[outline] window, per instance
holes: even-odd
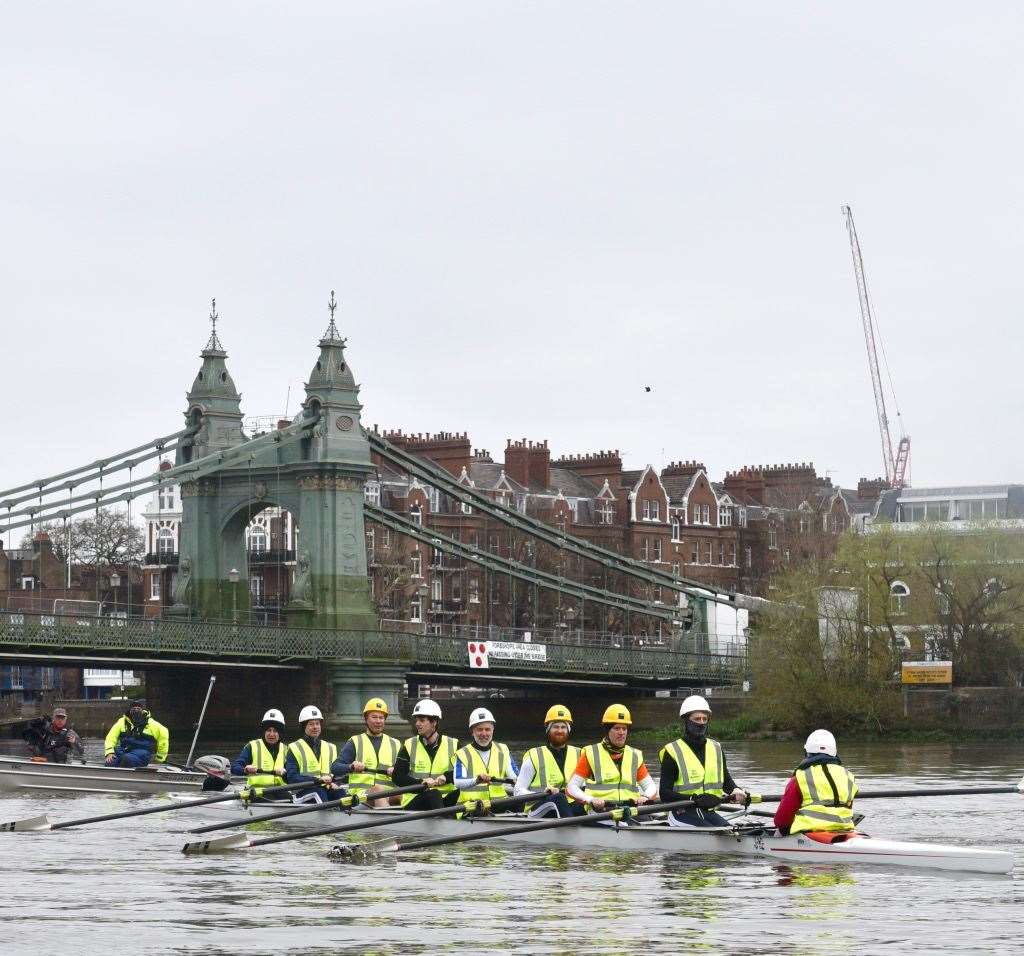
[[[654,561],[659,562],[662,560],[662,542],[660,538],[654,538],[652,541],[652,557]]]
[[[718,522],[720,527],[728,527],[732,525],[732,508],[729,506],[721,506],[718,510]]]
[[[472,506],[464,502],[461,505],[461,510],[464,515],[471,515],[473,511]]]
[[[250,529],[249,538],[248,551],[255,553],[262,553],[267,551],[268,547],[268,536],[266,530],[261,526]]]
[[[614,510],[611,502],[606,499],[601,499],[598,504],[598,509],[597,511],[599,524],[612,525],[614,518]]]
[[[672,574],[677,577],[680,576],[681,570],[681,565],[679,561],[672,562]]]
[[[712,555],[712,542],[709,540],[704,543],[703,553],[702,556],[704,564],[711,565],[713,560]]]
[[[172,510],[174,507],[174,490],[172,486],[167,488],[162,488],[158,490],[158,510]]]
[[[410,556],[410,564],[411,576],[418,578],[422,576],[422,557],[418,548],[415,548]]]
[[[479,578],[475,576],[470,576],[468,582],[468,599],[469,603],[478,604],[480,600],[479,591]]]
[[[678,517],[673,517],[671,521],[671,538],[673,542],[680,542],[680,523]]]
[[[35,581],[34,577],[28,576],[21,577],[21,589],[26,590],[35,590]]]
[[[736,546],[734,542],[729,543],[729,566],[736,567]]]
[[[910,589],[903,581],[894,581],[890,587],[890,613],[895,616],[901,616],[907,613],[909,606]]]
[[[151,574],[150,581],[150,600],[159,600],[161,596],[161,577],[159,573]]]
[[[656,521],[660,520],[660,501],[649,499],[644,499],[642,512],[643,520],[650,521]]]
[[[768,546],[769,550],[778,550],[777,532],[776,528],[773,526],[768,527]]]
[[[381,531],[381,536],[380,541],[382,549],[389,550],[391,546],[391,534],[390,529],[384,527]]]
[[[786,548],[783,552],[783,561],[788,564],[790,560],[790,550]]]
[[[158,531],[156,544],[158,554],[163,555],[174,553],[174,532],[168,528],[162,528]]]
[[[461,603],[462,599],[462,574],[456,574],[451,579],[451,601]]]
[[[380,501],[381,487],[379,482],[375,480],[369,480],[364,485],[364,499],[366,503],[375,506],[380,506]]]
[[[566,519],[564,514],[559,514],[556,520],[556,526],[560,532],[565,533],[566,529]]]
[[[488,550],[492,553],[499,554],[499,537],[497,532],[491,532],[488,536]]]
[[[507,507],[509,506],[509,496],[506,492],[501,492],[496,495],[496,501],[500,506]]]
[[[699,564],[699,542],[695,540],[692,544],[691,561],[692,564]]]
[[[744,549],[744,560],[745,566],[748,570],[752,567],[752,550],[749,546]]]
[[[443,581],[439,578],[434,578],[431,583],[431,597],[433,601],[438,601],[442,600],[443,594]]]
[[[710,504],[695,504],[693,507],[693,524],[698,525],[710,525]]]
[[[441,636],[442,632],[442,625],[439,623],[430,625],[430,633],[435,636]]]
[[[422,511],[420,506],[418,503],[412,505],[410,509],[410,518],[415,524],[422,525]]]
[[[829,527],[832,534],[839,534],[846,530],[846,518],[841,514],[831,514],[829,520]]]
[[[738,523],[741,528],[747,528],[747,509],[744,507],[740,507],[738,510]]]
[[[443,568],[444,564],[444,553],[439,547],[432,548],[431,567]]]
[[[257,606],[263,606],[264,590],[264,578],[260,575],[252,575],[249,580],[249,586],[252,603]]]
[[[369,563],[374,563],[375,557],[375,531],[372,529],[367,529],[365,533],[366,539],[367,558]]]
[[[725,542],[719,542],[718,553],[718,563],[721,567],[725,565]]]
[[[810,530],[810,517],[805,513],[801,513],[799,519],[799,530],[801,534],[807,534]]]
[[[496,606],[499,602],[499,584],[497,578],[492,575],[489,578],[489,603]]]
[[[419,594],[415,592],[410,601],[410,621],[415,623],[422,622],[422,600]]]
[[[428,500],[431,512],[436,513],[441,512],[441,492],[436,488],[431,486],[427,488]]]
[[[650,560],[650,540],[645,536],[641,538],[641,559],[645,561]]]

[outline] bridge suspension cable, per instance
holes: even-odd
[[[476,508],[508,526],[520,530],[557,547],[565,549],[619,572],[657,586],[669,588],[702,599],[730,605],[735,604],[736,594],[716,587],[711,595],[708,586],[697,581],[677,577],[667,572],[660,571],[588,541],[556,530],[536,519],[493,501],[484,494],[459,483],[441,467],[417,457],[390,443],[374,432],[367,430],[366,435],[373,450],[389,461],[462,502]]]
[[[500,572],[541,587],[622,610],[627,610],[667,620],[676,619],[680,612],[667,605],[656,605],[641,599],[568,580],[563,577],[484,551],[440,533],[435,529],[427,529],[402,515],[366,503],[363,508],[367,516],[376,522],[398,533],[405,534],[442,551],[463,558],[490,570]]]

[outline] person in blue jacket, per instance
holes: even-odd
[[[284,717],[280,710],[272,708],[265,713],[262,719],[262,731],[260,737],[252,739],[244,745],[238,756],[231,766],[232,775],[246,778],[247,785],[253,789],[256,797],[261,796],[263,789],[284,784],[284,770],[287,748],[282,738],[286,728]]]
[[[299,712],[299,723],[302,729],[302,736],[288,745],[284,766],[284,777],[287,784],[309,782],[311,788],[300,791],[303,800],[327,801],[343,795],[344,790],[335,783],[330,767],[338,758],[338,747],[322,739],[323,727],[322,713],[316,706],[308,705]]]
[[[169,730],[155,719],[146,708],[144,700],[130,700],[127,705],[124,716],[114,723],[105,738],[105,764],[133,768],[144,767],[154,760],[158,763],[165,763],[169,749]]]

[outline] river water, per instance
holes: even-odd
[[[1007,796],[863,801],[857,808],[868,815],[861,828],[873,835],[1007,848],[1018,857],[1015,876],[953,874],[906,868],[784,865],[756,858],[582,852],[482,843],[431,849],[414,858],[370,866],[329,861],[329,836],[221,856],[182,856],[188,822],[182,811],[44,834],[0,834],[2,952],[6,954],[293,953],[421,954],[442,951],[601,954],[703,952],[753,954],[973,953],[1018,951],[1024,896],[1023,797]],[[1015,784],[1024,772],[1024,744],[878,744],[849,746],[842,755],[865,789],[945,785],[972,786]],[[730,768],[738,782],[764,792],[780,790],[796,756],[793,743],[752,742],[727,745]],[[55,820],[120,810],[147,799],[112,796],[51,797],[0,796],[0,821],[47,812]]]

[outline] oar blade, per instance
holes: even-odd
[[[223,837],[186,843],[182,848],[182,852],[187,855],[214,854],[234,851],[249,848],[251,839],[247,833],[236,833]]]
[[[42,832],[52,830],[52,825],[47,816],[43,815],[36,817],[2,823],[0,823],[0,832]]]

